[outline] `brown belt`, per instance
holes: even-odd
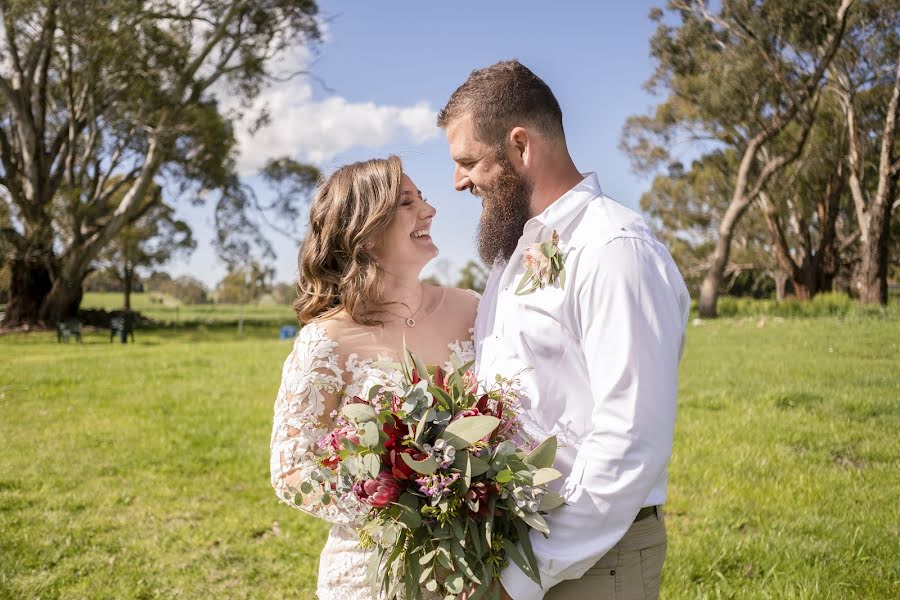
[[[657,506],[650,506],[641,508],[634,520],[635,523],[649,517],[655,515],[657,510]]]

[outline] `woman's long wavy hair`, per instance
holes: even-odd
[[[336,171],[321,184],[311,205],[308,231],[300,250],[298,260],[299,271],[298,298],[293,306],[301,323],[306,324],[318,318],[326,317],[344,309],[355,322],[366,325],[383,324],[368,313],[380,305],[382,293],[377,260],[365,247],[368,242],[375,243],[394,218],[401,188],[402,166],[400,158],[392,155],[385,159],[376,159],[345,165]]]

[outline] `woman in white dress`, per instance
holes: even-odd
[[[373,383],[396,379],[398,374],[372,364],[382,360],[399,361],[404,343],[428,364],[447,364],[452,351],[466,361],[473,357],[471,334],[478,298],[467,291],[420,284],[421,269],[439,253],[429,233],[436,212],[402,169],[401,160],[394,156],[342,166],[321,185],[311,206],[309,227],[299,255],[299,297],[294,307],[303,326],[284,365],[282,380],[276,401],[271,447],[271,481],[279,498],[294,507],[333,523],[320,559],[317,593],[320,600],[373,600],[365,578],[369,554],[358,546],[356,527],[367,507],[357,503],[332,500],[326,507],[317,501],[318,489],[295,505],[294,495],[315,465],[316,439],[332,428],[334,417],[345,401],[364,392]]]

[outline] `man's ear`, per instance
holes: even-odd
[[[530,167],[534,151],[533,140],[528,130],[522,127],[514,127],[509,133],[507,139],[509,161],[516,171],[521,173],[524,170]]]

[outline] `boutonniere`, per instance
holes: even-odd
[[[527,295],[557,282],[562,290],[565,282],[564,257],[558,246],[559,236],[554,229],[550,241],[530,243],[524,252],[523,263],[526,270],[518,284],[516,295]]]

